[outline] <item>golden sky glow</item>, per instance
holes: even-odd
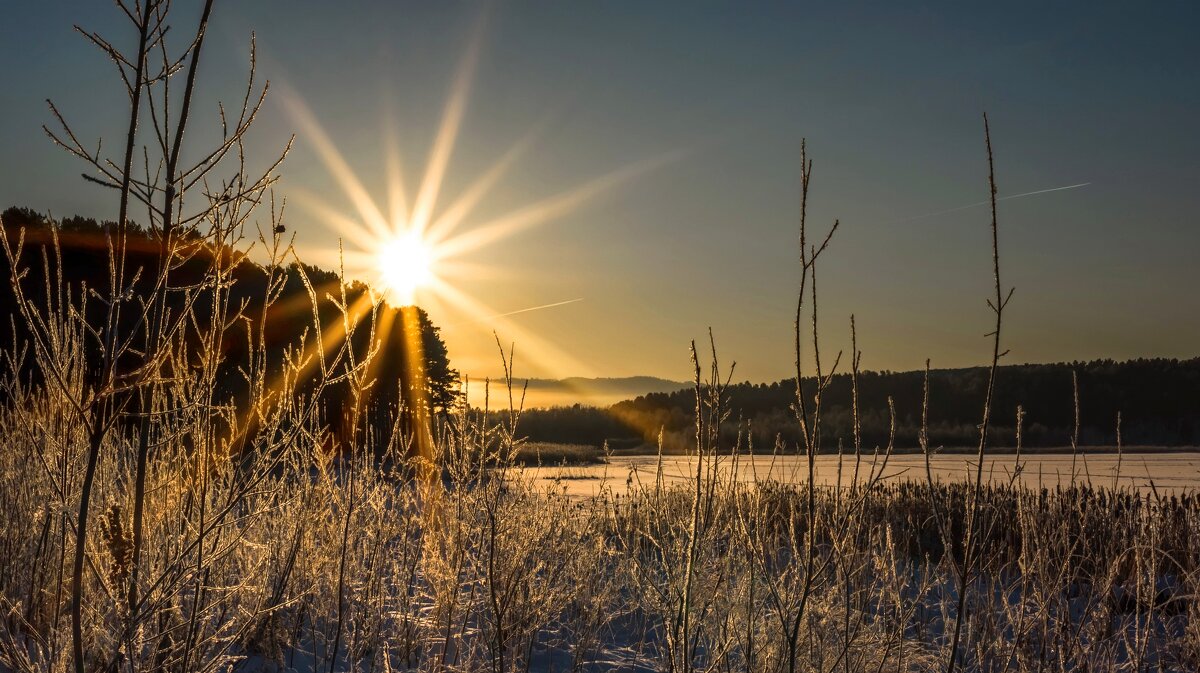
[[[986,352],[989,235],[986,166],[980,157],[979,112],[992,115],[1008,281],[1019,289],[1008,326],[1014,362],[1194,355],[1200,327],[1194,251],[1200,248],[1195,181],[1197,85],[1197,3],[1154,3],[1141,12],[1108,0],[1079,13],[1068,6],[1038,7],[1040,20],[974,3],[833,5],[817,13],[805,3],[775,3],[733,13],[719,7],[691,8],[682,22],[679,3],[637,3],[636,9],[604,3],[339,3],[293,0],[282,18],[277,3],[227,2],[214,12],[196,116],[188,125],[186,156],[222,137],[214,102],[236,103],[244,93],[248,26],[255,30],[259,78],[272,84],[246,149],[252,164],[268,160],[296,134],[275,195],[289,203],[286,222],[305,261],[386,288],[378,258],[388,241],[415,227],[434,258],[428,282],[399,281],[442,329],[455,366],[476,377],[500,372],[493,328],[505,344],[516,342],[519,374],[539,377],[652,375],[675,380],[691,376],[686,344],[712,327],[720,347],[752,382],[791,376],[800,140],[806,138],[817,168],[807,215],[815,228],[842,221],[821,274],[823,325],[830,348],[846,348],[848,315],[857,315],[865,368],[903,370],[976,365]],[[0,143],[15,160],[0,166],[0,201],[41,211],[113,219],[117,206],[109,191],[81,184],[75,161],[46,147],[47,96],[90,138],[123,136],[129,102],[111,85],[112,63],[84,55],[57,2],[9,3],[0,55],[31,67],[10,68]],[[101,3],[74,3],[81,26],[121,36],[126,17]],[[657,171],[651,158],[674,148],[688,148],[689,157]],[[155,144],[153,123],[138,143]],[[578,298],[573,304],[515,313]]]
[[[535,373],[569,372],[586,376],[599,375],[592,367],[551,341],[521,327],[511,316],[573,304],[585,298],[568,298],[544,304],[496,310],[465,290],[469,283],[505,271],[501,263],[484,261],[490,246],[510,236],[567,215],[598,196],[642,174],[679,158],[681,153],[671,152],[627,164],[560,192],[537,198],[498,215],[476,218],[477,207],[490,194],[499,189],[505,176],[536,141],[540,125],[525,134],[453,198],[442,204],[441,196],[461,127],[479,52],[482,20],[478,24],[456,74],[415,195],[411,196],[404,179],[403,162],[394,122],[386,119],[380,140],[385,162],[386,186],[383,205],[373,197],[302,97],[283,84],[281,98],[292,120],[298,124],[302,139],[312,145],[334,182],[352,206],[354,212],[343,212],[310,192],[291,190],[291,197],[339,238],[339,249],[299,246],[300,259],[327,268],[342,268],[348,277],[366,280],[390,305],[418,305],[430,312],[435,324],[444,324],[448,310],[465,319],[453,321],[450,326],[470,325],[470,329],[492,331],[505,345],[533,358],[525,361],[535,366]]]

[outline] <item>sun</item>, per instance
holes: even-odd
[[[379,201],[369,191],[300,95],[285,84],[278,85],[286,112],[298,126],[354,211],[349,213],[300,188],[290,193],[316,220],[337,234],[338,245],[302,246],[305,259],[339,268],[344,276],[367,283],[374,291],[364,294],[355,310],[364,314],[377,298],[395,307],[417,305],[440,316],[453,315],[460,319],[447,323],[447,329],[458,327],[462,333],[483,334],[488,344],[503,331],[505,338],[528,345],[540,354],[533,366],[542,371],[590,372],[589,367],[548,340],[521,327],[507,317],[573,304],[584,299],[578,298],[498,309],[482,303],[472,291],[504,271],[480,256],[498,242],[570,214],[593,199],[687,154],[678,150],[661,153],[616,168],[558,192],[522,203],[510,210],[482,214],[488,196],[532,145],[546,124],[539,123],[452,198],[444,199],[443,188],[466,107],[470,82],[479,55],[483,21],[476,26],[449,93],[420,178],[416,185],[406,185],[395,120],[385,116],[379,138],[385,165],[385,193]],[[491,330],[477,329],[481,323],[490,323]]]
[[[417,230],[411,229],[392,236],[382,241],[375,260],[377,272],[387,292],[400,302],[411,305],[415,300],[417,291],[432,284],[436,280],[435,269],[435,255],[433,246],[423,238]]]

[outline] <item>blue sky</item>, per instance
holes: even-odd
[[[307,107],[373,198],[387,201],[385,129],[396,136],[410,190],[415,191],[453,83],[476,30],[480,52],[438,205],[447,205],[520,139],[534,140],[463,224],[464,229],[633,165],[654,164],[558,217],[471,252],[463,261],[488,273],[445,279],[495,314],[582,297],[581,302],[485,321],[448,304],[431,307],[459,367],[478,374],[500,369],[491,330],[516,343],[526,375],[687,375],[687,342],[713,328],[725,360],[738,360],[739,379],[771,380],[791,372],[800,140],[806,138],[815,166],[809,224],[820,230],[839,217],[843,224],[820,270],[826,349],[848,348],[848,318],[856,314],[867,369],[976,365],[988,356],[989,232],[983,207],[919,218],[987,198],[981,112],[991,117],[1001,195],[1088,182],[1086,187],[1007,201],[999,208],[1005,281],[1016,286],[1007,336],[1013,362],[1196,355],[1200,324],[1195,251],[1200,249],[1200,132],[1200,48],[1194,34],[1200,18],[1196,3],[769,3],[465,3],[218,1],[200,82],[195,148],[215,129],[215,99],[233,100],[245,75],[249,33],[258,36],[260,76]],[[0,204],[109,217],[116,212],[112,196],[78,178],[83,167],[52,146],[41,132],[51,97],[86,138],[105,137],[114,149],[127,112],[112,66],[70,29],[75,22],[127,43],[133,37],[109,2],[23,3],[5,10],[0,137]],[[292,202],[289,224],[304,250],[331,250],[338,235],[300,195],[354,218],[356,212],[321,160],[310,137],[277,94],[266,107],[249,148],[260,161],[298,132],[278,190]],[[181,33],[199,3],[176,2]]]

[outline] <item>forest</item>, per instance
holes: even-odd
[[[1118,442],[1118,414],[1120,442],[1127,446],[1190,447],[1200,442],[1200,359],[1144,358],[1121,362],[1110,360],[1045,364],[1006,365],[998,367],[989,442],[995,447],[1015,447],[1018,406],[1022,411],[1023,446],[1034,448],[1069,448],[1078,416],[1078,443],[1088,447],[1115,447]],[[654,450],[661,429],[666,453],[683,451],[692,447],[695,390],[687,389],[671,393],[652,393],[602,409],[582,406],[526,410],[522,417],[522,432],[534,441],[603,445],[607,441],[612,450],[635,449]],[[892,427],[889,399],[894,407],[895,443],[898,450],[916,449],[922,420],[924,371],[909,372],[858,372],[857,389],[862,442],[865,447],[886,446]],[[785,452],[798,445],[799,437],[793,408],[796,398],[795,378],[766,384],[744,382],[726,387],[724,404],[730,414],[722,429],[723,447],[731,449],[740,432],[759,451],[771,452],[778,437]],[[988,378],[987,367],[929,370],[929,442],[951,450],[978,442],[978,410],[983,404]],[[824,391],[820,430],[829,441],[823,450],[835,453],[839,444],[852,447],[854,386],[851,373],[833,375]],[[818,385],[815,378],[804,378],[804,392],[810,400]]]

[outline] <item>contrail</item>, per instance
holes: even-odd
[[[584,301],[583,297],[542,305],[526,308],[509,312],[497,314],[480,318],[452,324],[446,327],[454,327],[460,325],[469,324],[491,320],[497,318],[510,316],[523,313],[552,308]]]
[[[952,213],[968,209],[989,205],[991,201],[983,201],[949,209],[935,212],[912,216],[887,223],[888,224],[898,224]],[[997,197],[996,201],[1004,201],[1013,199],[1078,188],[1090,185],[1090,181],[1071,185],[1038,190],[1012,195]]]

